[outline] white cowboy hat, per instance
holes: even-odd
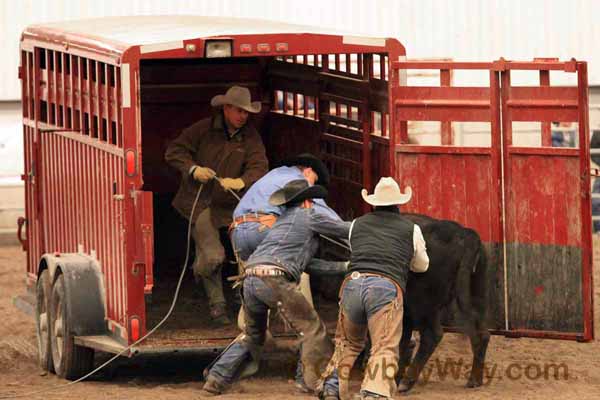
[[[251,113],[258,113],[261,109],[261,102],[259,101],[251,102],[251,95],[248,88],[237,86],[231,86],[224,95],[216,95],[211,100],[211,106],[216,107],[226,104],[234,105]]]
[[[380,206],[399,205],[407,203],[411,199],[412,191],[410,185],[405,188],[406,193],[401,193],[399,186],[393,178],[389,177],[382,177],[376,186],[373,194],[369,195],[366,189],[362,189],[361,193],[364,201],[374,206]]]

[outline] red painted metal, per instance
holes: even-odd
[[[453,143],[452,130],[451,121],[441,121],[441,145],[449,145]],[[440,86],[447,87],[451,86],[451,70],[440,70]]]
[[[154,238],[152,192],[141,190],[143,184],[139,78],[141,60],[185,58],[194,59],[203,57],[206,38],[232,40],[233,57],[291,57],[296,64],[300,55],[304,64],[327,68],[330,54],[335,56],[336,73],[369,81],[374,68],[362,53],[379,54],[384,64],[388,62],[388,53],[398,57],[404,54],[404,48],[396,40],[388,39],[377,44],[353,42],[342,35],[282,33],[221,35],[182,40],[181,45],[166,49],[120,41],[104,27],[97,32],[91,32],[76,24],[62,30],[60,25],[30,27],[22,34],[22,61],[27,230],[29,286],[33,287],[37,274],[38,262],[44,253],[57,251],[63,253],[83,251],[98,258],[104,276],[108,325],[111,331],[129,341],[133,340],[129,321],[140,320],[140,334],[145,334],[146,322],[144,294],[152,292],[153,282]],[[371,146],[387,150],[387,140],[371,143],[372,119],[367,104],[341,98],[334,102],[339,117],[343,106],[349,119],[357,119],[361,132],[360,159],[347,158],[352,150],[341,147],[343,156],[332,155],[341,168],[355,164],[357,186],[370,187],[373,178],[370,163],[377,163],[376,172],[390,174],[385,170],[392,164],[371,160]],[[318,121],[321,110],[318,96],[283,90],[283,112]],[[386,135],[386,123],[382,113],[382,136]],[[340,69],[340,55],[346,59],[345,68]],[[384,65],[380,65],[382,81],[386,79]],[[290,108],[287,103],[288,95],[293,100]],[[353,58],[360,64],[353,68]],[[314,111],[309,107],[312,100]]]
[[[585,63],[572,61],[562,63],[552,59],[529,62],[514,62],[501,59],[493,63],[413,62],[394,62],[391,67],[399,72],[408,69],[439,69],[441,73],[440,87],[423,87],[391,86],[395,125],[411,120],[424,121],[486,121],[491,123],[492,144],[490,149],[453,147],[446,124],[441,126],[442,146],[395,145],[398,178],[402,185],[410,185],[414,188],[413,200],[407,206],[408,210],[456,220],[477,230],[484,241],[503,246],[511,246],[512,257],[522,257],[528,246],[573,247],[581,251],[581,265],[573,267],[581,270],[583,329],[576,333],[513,326],[508,316],[509,328],[499,331],[521,336],[590,340],[593,336],[592,322],[591,243],[590,224],[587,77]],[[551,121],[575,121],[579,123],[581,146],[576,149],[546,147],[551,144],[549,126]],[[542,148],[512,146],[512,121],[542,121]],[[448,86],[448,72],[454,69],[488,69],[490,74],[490,87],[465,88]],[[540,70],[540,86],[528,87],[511,86],[510,70]],[[548,70],[578,73],[578,86],[571,88],[550,86]],[[524,300],[510,297],[507,310],[512,310],[514,302]],[[512,274],[516,267],[512,258],[506,264]],[[513,285],[512,280],[503,285]]]
[[[27,240],[31,245],[28,251],[28,265],[29,285],[34,284],[40,257],[47,252],[73,253],[81,250],[88,254],[95,254],[108,278],[123,265],[117,258],[121,226],[115,217],[121,205],[109,197],[118,175],[123,173],[123,150],[108,141],[114,113],[107,113],[102,110],[121,108],[116,102],[115,89],[99,76],[100,62],[95,62],[95,74],[89,61],[65,52],[32,46],[32,51],[23,46],[22,59],[26,72],[23,77],[25,160]],[[125,298],[124,284],[114,279],[106,279],[108,318],[116,320],[124,320],[125,307],[118,304],[117,297]],[[98,134],[106,125],[106,135]],[[118,168],[105,168],[110,162]],[[111,71],[118,73],[118,66]]]
[[[552,145],[551,130],[550,122],[544,121],[546,122],[542,122],[541,130],[541,138],[542,146],[546,146],[550,147]],[[540,86],[546,87],[550,86],[550,72],[547,70],[540,70],[539,77],[540,75]]]
[[[589,188],[584,144],[580,149],[525,149],[512,146],[511,122],[532,119],[544,122],[544,141],[546,145],[549,121],[579,121],[581,143],[587,143],[587,98],[581,89],[587,82],[585,63],[544,60],[528,63],[501,60],[491,63],[404,62],[405,49],[397,40],[355,42],[340,34],[236,31],[231,34],[186,39],[170,48],[122,42],[109,34],[105,37],[47,26],[37,26],[26,29],[21,43],[22,63],[28,263],[28,283],[33,288],[41,255],[47,252],[83,252],[97,256],[105,278],[108,325],[130,342],[138,335],[130,329],[132,321],[139,320],[141,336],[146,330],[145,294],[153,290],[154,241],[152,192],[143,190],[140,82],[141,60],[203,58],[205,40],[232,40],[233,57],[279,57],[282,63],[299,64],[317,69],[323,79],[338,79],[347,88],[363,87],[370,96],[318,92],[304,93],[293,86],[273,89],[272,112],[291,118],[300,118],[312,129],[329,124],[330,130],[320,131],[319,143],[332,170],[332,183],[338,200],[346,202],[350,212],[367,208],[355,194],[362,186],[370,190],[380,175],[399,177],[401,185],[412,185],[416,192],[408,209],[459,221],[477,230],[485,241],[498,245],[512,239],[574,245],[582,249],[585,326],[584,339],[591,338],[591,243],[586,234],[590,229],[589,198],[577,197]],[[551,233],[535,230],[505,231],[503,195],[511,199],[512,190],[527,190],[533,200],[539,202],[543,191],[518,176],[522,173],[556,171],[556,164],[562,168],[563,202],[580,202],[577,213],[579,240],[559,229]],[[492,134],[491,148],[462,148],[453,146],[451,121],[489,121]],[[442,146],[416,146],[408,144],[408,120],[442,120]],[[403,71],[416,68],[441,70],[440,87],[418,88],[405,86]],[[490,85],[474,88],[452,87],[451,73],[456,69],[489,70]],[[511,87],[510,71],[516,69],[540,70],[540,87]],[[553,88],[548,80],[550,70],[578,73],[579,88]],[[525,335],[549,337],[582,337],[565,333],[527,330]],[[565,227],[564,212],[545,211],[544,218],[551,218]],[[387,107],[372,108],[376,99],[387,85]],[[502,190],[502,173],[512,189]],[[379,136],[373,118],[380,117]],[[284,101],[278,110],[278,96]]]

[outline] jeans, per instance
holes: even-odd
[[[226,384],[231,384],[252,358],[252,350],[260,348],[264,343],[266,335],[266,327],[268,316],[268,304],[276,303],[276,299],[274,294],[259,277],[249,277],[244,280],[243,287],[243,305],[246,319],[253,318],[252,323],[266,326],[263,332],[254,332],[252,338],[254,343],[242,340],[234,342],[219,358],[210,370],[209,374],[215,375],[220,382]],[[251,321],[246,320],[245,329]],[[247,336],[249,332],[244,332]]]
[[[362,274],[354,280],[350,276],[345,280],[342,292],[341,304],[336,334],[336,349],[325,374],[329,375],[324,384],[324,390],[331,392],[331,388],[339,385],[339,394],[341,399],[351,398],[348,392],[349,375],[356,359],[364,347],[369,332],[372,343],[371,353],[361,388],[361,392],[391,398],[396,390],[395,376],[398,368],[398,350],[402,329],[403,306],[402,305],[402,290],[390,279],[372,274]]]
[[[239,260],[246,261],[266,236],[270,229],[258,222],[246,222],[236,226],[232,233],[232,241]]]
[[[361,276],[357,279],[349,279],[343,289],[341,301],[341,305],[346,316],[354,323],[364,325],[386,305],[392,302],[397,296],[397,286],[388,278],[376,276]]]
[[[265,340],[269,309],[278,311],[297,332],[301,342],[301,357],[305,382],[307,387],[312,390],[316,389],[319,379],[333,352],[333,344],[327,334],[324,324],[314,309],[302,294],[296,284],[281,276],[273,277],[256,277],[252,276],[245,279],[243,285],[243,305],[246,318],[244,334],[221,355],[208,373],[223,384],[230,384],[239,376],[244,374],[251,362],[258,363]]]

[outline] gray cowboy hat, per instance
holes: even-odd
[[[216,107],[228,104],[238,107],[252,113],[258,113],[261,109],[261,102],[259,101],[251,102],[251,95],[248,88],[237,86],[231,86],[224,95],[216,95],[211,100],[211,106]]]
[[[289,158],[283,161],[283,165],[288,166],[293,166],[298,165],[312,168],[318,176],[318,180],[314,183],[327,187],[330,181],[330,176],[327,168],[325,164],[318,158],[312,154],[308,153],[303,153],[293,157]]]
[[[324,198],[327,196],[327,190],[325,187],[318,185],[311,186],[305,179],[299,179],[297,180],[293,180],[289,182],[282,188],[274,192],[269,199],[269,203],[274,206],[282,206],[287,205],[292,202],[297,203],[301,202],[307,199]]]

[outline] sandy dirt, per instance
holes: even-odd
[[[600,398],[600,342],[582,343],[563,341],[526,339],[509,339],[498,336],[492,337],[488,351],[485,385],[477,389],[465,389],[466,377],[471,359],[469,343],[459,334],[446,334],[440,346],[428,364],[420,382],[407,398],[416,399],[536,399],[545,400],[557,398],[579,400]],[[44,375],[35,362],[37,353],[34,320],[13,306],[13,297],[24,292],[25,254],[17,247],[0,247],[0,397],[11,394],[18,394],[30,399],[179,399],[200,399],[201,372],[207,361],[188,357],[157,357],[121,362],[88,381],[54,391],[33,395],[28,394],[68,383],[50,374]],[[288,359],[280,361],[269,361],[259,376],[236,384],[232,391],[220,399],[261,399],[265,400],[286,398],[307,399],[312,397],[296,393],[288,380],[292,377],[293,361]],[[600,268],[595,269],[595,304],[600,308]],[[598,330],[600,319],[596,311],[595,325]],[[405,397],[397,394],[396,399]]]

